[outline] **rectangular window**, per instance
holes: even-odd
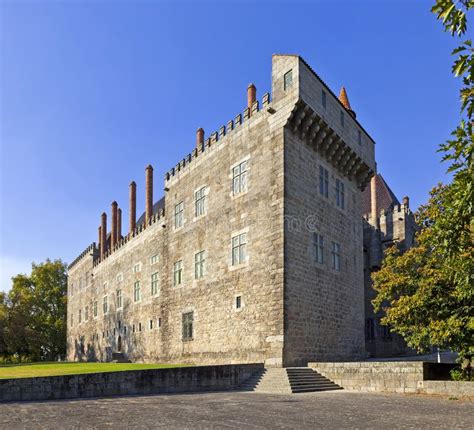
[[[344,127],[345,124],[344,119],[344,115],[343,111],[340,111],[340,119],[341,127]]]
[[[285,91],[291,87],[292,87],[293,82],[292,69],[284,74],[284,89]]]
[[[362,134],[360,130],[358,130],[358,144],[361,145],[362,143]]]
[[[141,298],[140,289],[140,282],[138,281],[137,280],[134,284],[134,302],[139,302]]]
[[[195,279],[198,279],[203,278],[204,274],[205,266],[205,251],[201,251],[195,254]]]
[[[123,275],[122,273],[118,273],[116,279],[117,283],[119,283],[123,281]]]
[[[153,320],[150,320],[149,323],[149,329],[152,330],[153,328]]]
[[[83,310],[79,309],[78,316],[78,323],[81,324],[82,320],[82,311]]]
[[[103,313],[104,315],[108,313],[108,296],[104,296],[103,299]]]
[[[158,318],[157,323],[157,327],[160,328],[161,328],[161,318],[162,317]]]
[[[345,205],[345,194],[344,183],[338,179],[336,179],[336,205],[342,209],[344,209]]]
[[[153,295],[157,295],[159,292],[159,285],[158,272],[156,272],[151,275],[151,294]]]
[[[95,319],[98,315],[98,303],[99,302],[95,301],[93,303],[93,315]]]
[[[233,168],[232,174],[233,176],[233,194],[236,195],[246,191],[247,189],[247,161],[244,161]]]
[[[332,268],[339,271],[341,267],[341,265],[340,244],[336,243],[337,242],[332,242]]]
[[[322,91],[322,105],[325,109],[327,105],[327,96],[325,91],[323,89]]]
[[[247,258],[247,246],[246,233],[242,233],[232,238],[232,265],[238,265],[246,262]]]
[[[116,304],[118,309],[121,309],[122,307],[122,290],[120,289],[119,288],[116,292],[116,299],[117,303]]]
[[[313,244],[315,252],[315,262],[322,264],[324,263],[324,239],[322,235],[315,233],[313,233]]]
[[[137,273],[141,271],[141,263],[138,263],[134,265],[133,268],[133,273]]]
[[[175,212],[174,216],[175,224],[175,228],[179,228],[183,226],[184,210],[184,204],[185,203],[181,202],[175,205]]]
[[[202,187],[202,188],[195,192],[195,216],[198,217],[204,215],[206,211],[206,187]]]
[[[329,183],[329,171],[322,166],[319,166],[319,190],[320,194],[327,198],[328,197]]]
[[[150,265],[153,265],[157,263],[158,261],[158,255],[154,255],[150,257]]]
[[[182,278],[183,264],[182,259],[174,264],[174,286],[180,285],[182,282]]]
[[[141,321],[138,325],[138,331],[141,332],[142,330],[142,326]]]
[[[183,341],[192,340],[193,340],[193,312],[187,312],[182,315],[182,335]]]
[[[368,318],[366,321],[366,338],[367,340],[371,340],[375,338],[375,334],[374,319],[372,318]]]
[[[89,315],[89,308],[90,307],[86,306],[84,312],[84,320],[87,321],[88,321]]]
[[[237,296],[236,299],[236,304],[235,302],[236,309],[240,309],[242,306],[242,300],[241,296]]]

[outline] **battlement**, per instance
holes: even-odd
[[[388,218],[396,216],[407,215],[414,215],[408,205],[402,204],[399,205],[394,205],[392,209],[390,210],[386,210],[386,209],[379,211],[378,216],[379,220]],[[363,219],[368,222],[371,223],[372,219],[372,215],[369,213],[363,215]]]
[[[259,101],[254,101],[251,108],[246,108],[243,112],[236,115],[234,119],[229,120],[226,124],[221,126],[218,131],[213,132],[203,143],[199,145],[190,153],[179,162],[175,166],[164,174],[165,183],[171,180],[174,176],[188,165],[199,156],[206,152],[209,148],[222,141],[227,136],[234,131],[239,129],[243,124],[258,118],[257,114],[261,111]],[[262,98],[262,109],[266,108],[270,110],[271,98],[269,93],[265,93]]]
[[[89,256],[91,255],[90,252],[92,252],[92,255],[95,259],[95,256],[97,252],[96,243],[94,242],[86,248],[70,265],[69,263],[68,270],[72,268],[81,261],[84,257]]]

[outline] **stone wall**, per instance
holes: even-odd
[[[460,397],[464,397],[474,399],[474,382],[468,381],[418,381],[417,391],[418,393],[427,394],[444,395]]]
[[[208,366],[142,370],[48,377],[12,379],[0,379],[0,402],[64,399],[126,395],[142,395],[151,394],[225,390],[234,389],[256,372],[263,368],[263,364],[249,364],[243,365]]]

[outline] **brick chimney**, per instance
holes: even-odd
[[[248,85],[247,92],[247,106],[249,110],[249,117],[251,116],[252,106],[253,104],[256,100],[256,88],[254,84],[252,83]]]
[[[117,213],[117,242],[121,240],[122,238],[122,211],[119,207]]]
[[[129,186],[129,233],[132,234],[136,227],[136,184],[133,180]]]
[[[100,258],[103,259],[107,250],[107,216],[105,212],[101,214],[101,239],[100,254]]]
[[[370,183],[371,201],[371,224],[375,227],[379,226],[378,225],[378,218],[377,197],[376,187],[377,179],[377,174],[375,174],[371,179]]]
[[[153,167],[150,165],[148,165],[145,170],[146,174],[145,182],[146,194],[145,222],[147,226],[153,214]]]
[[[100,252],[102,240],[101,230],[101,226],[99,226],[98,229],[98,242],[99,254]]]
[[[202,128],[198,128],[196,132],[196,148],[201,149],[204,142],[204,129]]]
[[[111,205],[111,249],[113,250],[117,243],[117,214],[118,206],[116,201],[113,201]]]

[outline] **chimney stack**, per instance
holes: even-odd
[[[147,226],[153,214],[153,167],[150,165],[148,165],[145,170],[146,172],[145,184],[146,192],[146,197],[145,222]]]
[[[248,85],[247,92],[247,106],[249,110],[249,116],[251,116],[252,107],[253,103],[256,101],[256,88],[254,84],[252,83]]]
[[[129,233],[132,234],[136,227],[136,184],[133,180],[129,186]]]
[[[101,230],[101,226],[99,226],[98,229],[98,240],[99,254],[100,252],[102,240]]]
[[[113,250],[117,243],[117,212],[118,206],[116,201],[113,201],[111,205],[111,249]]]
[[[403,205],[407,208],[409,208],[409,198],[410,197],[406,196],[404,197],[403,198]]]
[[[198,128],[196,134],[196,148],[201,149],[204,142],[204,129],[202,128]]]
[[[372,225],[375,227],[379,226],[378,225],[378,218],[377,197],[376,186],[377,178],[377,174],[374,174],[371,179],[370,183],[371,199],[371,217]]]
[[[101,260],[103,259],[107,250],[107,216],[105,212],[101,214],[101,237],[100,256]]]
[[[121,208],[118,208],[117,215],[117,242],[119,242],[122,238],[122,212]]]

